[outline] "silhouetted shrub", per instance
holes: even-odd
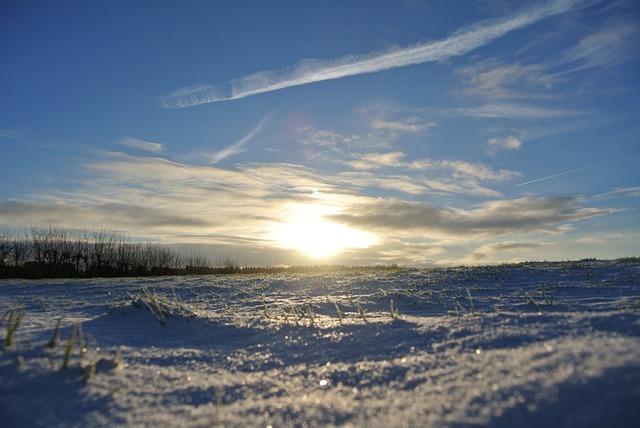
[[[188,274],[196,273],[201,274],[211,273],[212,267],[208,259],[199,255],[190,255],[187,259],[170,248],[157,243],[147,242],[136,242],[114,233],[103,230],[90,232],[66,229],[52,226],[33,226],[27,234],[12,233],[7,230],[0,230],[0,278],[14,277],[35,279],[40,278],[150,276]]]

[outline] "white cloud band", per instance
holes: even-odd
[[[208,103],[238,99],[258,94],[311,83],[376,72],[423,63],[439,61],[465,54],[498,39],[510,32],[533,24],[541,20],[564,12],[576,4],[578,0],[558,0],[534,9],[529,10],[507,18],[487,20],[462,29],[445,39],[417,44],[412,46],[364,55],[350,55],[330,60],[306,59],[291,67],[280,70],[258,72],[232,81],[229,88],[206,85],[202,85],[183,88],[159,99],[163,108],[183,108]]]

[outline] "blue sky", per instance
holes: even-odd
[[[38,224],[116,231],[132,237],[156,239],[179,248],[253,265],[313,263],[439,265],[639,255],[640,136],[640,6],[634,0],[479,1],[409,0],[350,1],[244,1],[141,1],[75,2],[4,1],[0,7],[0,150],[0,226],[5,230]]]

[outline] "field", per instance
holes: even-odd
[[[640,418],[640,262],[636,259],[608,261],[547,262],[447,269],[168,277],[80,280],[0,280],[0,338],[0,419],[2,427],[59,426],[362,426],[373,427],[420,426],[541,426],[566,427],[601,426],[636,427]]]

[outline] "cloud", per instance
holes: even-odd
[[[495,156],[499,150],[516,150],[520,149],[522,145],[522,140],[519,138],[511,135],[506,137],[500,138],[493,138],[487,141],[488,146],[487,150],[487,154],[491,156]]]
[[[492,100],[544,98],[550,97],[543,92],[550,89],[559,81],[558,77],[548,73],[545,67],[541,65],[513,64],[505,64],[495,59],[492,59],[459,69],[458,74],[462,76],[466,86],[461,93],[468,96],[479,96]]]
[[[401,232],[415,232],[419,231],[436,236],[460,236],[497,235],[512,233],[542,232],[547,233],[563,233],[568,230],[565,223],[611,214],[620,210],[609,208],[585,208],[580,206],[581,198],[519,198],[511,200],[500,200],[487,202],[477,205],[475,209],[468,210],[442,207],[423,203],[386,200],[360,206],[338,215],[331,216],[332,220],[365,230],[379,230]]]
[[[501,149],[516,150],[520,148],[523,142],[518,138],[513,136],[509,136],[504,138],[494,138],[489,140],[488,143],[490,146]]]
[[[442,161],[435,161],[434,165],[440,168],[444,168],[450,170],[452,173],[452,177],[464,179],[476,179],[481,181],[498,182],[506,181],[514,178],[520,175],[519,173],[507,170],[496,170],[480,162],[472,163],[464,161],[440,160]]]
[[[371,153],[352,155],[357,158],[343,163],[357,170],[374,170],[389,167],[400,167],[405,165],[401,160],[405,157],[404,153],[397,151],[396,152],[378,153]]]
[[[80,206],[60,201],[56,203],[12,200],[0,205],[0,215],[7,222],[17,224],[35,224],[48,223],[72,227],[110,224],[111,225],[117,224],[118,228],[132,230],[167,229],[173,231],[192,228],[202,228],[212,224],[207,220],[175,212],[169,212],[149,206],[132,203],[117,202]]]
[[[221,89],[212,85],[197,84],[179,89],[166,96],[160,98],[160,105],[164,108],[183,108],[203,104],[226,100],[228,98],[221,93]]]
[[[396,170],[412,176],[401,176],[403,180],[412,181],[410,186],[393,186],[394,189],[405,188],[411,189],[410,194],[417,194],[420,188],[425,192],[430,189],[440,192],[446,188],[454,193],[467,193],[470,189],[483,195],[500,196],[499,192],[481,188],[477,182],[504,182],[519,176],[517,172],[506,170],[495,170],[488,165],[480,162],[473,163],[460,160],[435,160],[427,158],[407,161],[405,153],[399,150],[380,151],[379,148],[390,148],[395,135],[391,134],[381,135],[375,132],[363,136],[355,135],[346,136],[333,131],[325,131],[308,128],[301,142],[306,145],[312,144],[320,148],[326,148],[333,157],[316,153],[314,159],[323,159],[330,162],[343,165],[360,172],[367,171]],[[371,175],[368,185],[390,189],[388,185],[380,186],[381,179],[387,180],[400,176],[378,174],[377,178]]]
[[[517,172],[506,170],[496,170],[485,164],[480,162],[473,163],[459,160],[433,160],[428,158],[412,161],[404,161],[405,153],[398,151],[382,153],[378,152],[368,153],[350,153],[346,155],[350,159],[337,161],[357,171],[356,173],[348,172],[341,173],[337,177],[343,178],[344,185],[393,190],[412,195],[423,194],[464,194],[477,196],[497,198],[503,196],[500,192],[484,187],[479,183],[486,182],[499,183],[521,176]]]
[[[415,116],[405,119],[396,120],[376,119],[371,122],[372,127],[377,130],[383,130],[392,132],[415,133],[423,132],[435,126],[435,123],[427,123],[421,118]]]
[[[208,166],[191,165],[154,157],[132,156],[121,153],[103,152],[102,157],[84,166],[92,172],[93,178],[68,191],[48,191],[44,194],[32,196],[31,201],[22,201],[40,205],[21,205],[17,203],[3,205],[0,222],[16,222],[37,223],[53,221],[67,225],[104,225],[125,233],[138,234],[153,234],[157,237],[164,237],[177,231],[183,234],[187,231],[200,236],[209,234],[260,237],[272,222],[281,221],[283,205],[294,203],[339,201],[348,204],[360,200],[335,184],[330,177],[301,166],[289,164],[239,164],[230,169]],[[319,190],[322,196],[312,195],[311,189]]]
[[[374,185],[380,188],[395,191],[409,195],[422,195],[428,193],[432,188],[432,186],[426,185],[428,184],[407,176],[387,176],[383,178],[375,178],[369,182],[370,185]]]
[[[468,252],[467,243],[473,241],[483,244],[502,235],[514,235],[538,232],[559,235],[574,229],[573,222],[620,211],[609,208],[587,208],[583,198],[526,198],[507,200],[497,192],[478,185],[483,180],[502,180],[511,175],[481,164],[452,161],[429,161],[440,177],[429,177],[423,173],[411,176],[402,173],[382,174],[349,171],[330,174],[300,165],[277,163],[252,163],[236,164],[233,169],[210,166],[191,165],[159,158],[104,152],[101,157],[87,166],[93,177],[70,190],[51,190],[27,199],[0,202],[0,223],[5,225],[50,223],[62,226],[108,229],[130,236],[152,239],[193,249],[207,248],[210,254],[228,256],[242,263],[309,263],[293,250],[282,249],[269,237],[275,226],[286,222],[293,207],[321,207],[324,220],[344,224],[356,229],[372,233],[380,238],[380,243],[358,251],[345,251],[336,262],[351,264],[396,263],[415,265],[435,262],[435,257],[444,253],[461,257]],[[451,194],[464,194],[493,200],[463,209],[442,205],[398,201],[376,191],[377,197],[370,196],[365,187],[374,187],[416,196],[425,194],[433,201],[440,195],[451,201]],[[463,250],[452,250],[450,245],[465,246]],[[624,189],[616,189],[611,196],[621,193]],[[629,188],[625,193],[635,193],[637,189]]]
[[[293,66],[282,70],[264,71],[252,74],[235,80],[224,86],[201,85],[183,88],[159,99],[161,106],[167,108],[182,108],[207,103],[238,99],[258,94],[305,84],[375,72],[429,62],[441,61],[457,56],[463,55],[502,37],[512,31],[526,27],[544,19],[565,12],[576,4],[578,0],[557,0],[506,18],[483,21],[461,29],[445,39],[417,44],[412,46],[363,55],[352,55],[330,60],[306,59]]]
[[[0,129],[0,141],[4,141],[17,140],[21,137],[22,133],[22,132],[17,130],[11,129]]]
[[[522,254],[530,255],[537,250],[544,250],[548,247],[552,248],[557,247],[557,243],[534,242],[536,243],[527,242],[505,241],[481,245],[474,250],[468,255],[460,259],[457,259],[455,264],[477,264],[491,262],[498,260],[502,262],[519,262],[527,259]]]
[[[460,160],[437,160],[426,158],[408,161],[404,152],[400,150],[393,150],[391,143],[392,135],[383,136],[370,133],[364,136],[353,135],[345,136],[335,132],[310,129],[302,141],[304,145],[313,144],[317,146],[312,161],[343,165],[354,171],[343,171],[332,178],[341,180],[340,185],[344,188],[377,188],[397,191],[411,195],[424,194],[440,195],[447,194],[463,194],[496,198],[503,195],[499,192],[485,187],[479,183],[500,183],[519,177],[520,173],[504,169],[497,170],[482,162],[471,162]],[[385,147],[392,149],[386,151],[378,150]]]
[[[611,191],[607,192],[603,194],[594,196],[594,198],[598,198],[602,197],[602,198],[618,196],[640,197],[640,186],[633,186],[635,187],[621,188],[617,188]]]
[[[271,113],[266,116],[248,133],[244,137],[221,150],[213,152],[200,151],[178,156],[177,159],[188,162],[191,161],[199,162],[203,161],[209,165],[213,165],[227,158],[247,151],[245,147],[247,143],[256,137],[261,132],[268,120],[272,117],[273,113]]]
[[[391,150],[393,145],[393,141],[397,138],[397,134],[386,130],[372,130],[361,135],[357,134],[344,134],[331,130],[322,130],[309,126],[298,130],[300,136],[297,142],[303,146],[307,146],[305,150],[305,157],[309,160],[325,161],[331,163],[345,164],[350,161],[357,160],[367,152],[375,156],[375,153],[384,150]]]
[[[15,201],[3,204],[0,209],[2,222],[16,223],[25,222],[34,224],[46,222],[72,226],[83,225],[102,225],[120,232],[135,235],[148,235],[165,240],[175,235],[255,237],[259,239],[273,222],[282,222],[283,207],[289,204],[320,203],[347,209],[369,203],[372,199],[362,189],[376,187],[411,195],[426,194],[434,195],[450,193],[489,197],[501,197],[499,193],[478,184],[481,180],[493,181],[505,179],[512,173],[496,171],[484,165],[452,161],[430,161],[435,172],[438,167],[443,177],[411,176],[402,173],[388,174],[376,174],[347,172],[328,174],[298,165],[290,164],[236,164],[233,169],[186,164],[155,157],[133,156],[115,152],[104,152],[101,158],[84,166],[91,171],[94,178],[69,191],[48,191],[27,201]],[[402,159],[402,153],[395,152],[377,159],[392,164]]]
[[[307,145],[313,145],[321,147],[335,147],[342,146],[349,147],[362,142],[362,138],[357,135],[353,135],[347,136],[331,130],[319,130],[310,126],[304,128],[299,130],[304,136],[298,141],[302,144]],[[385,146],[388,145],[385,141]]]
[[[477,197],[499,198],[504,196],[499,192],[482,186],[476,180],[469,178],[460,178],[456,179],[449,176],[439,177],[413,176],[398,174],[373,174],[369,172],[349,172],[341,172],[333,178],[337,184],[342,183],[345,188],[353,190],[371,188],[391,190],[411,195],[430,195],[431,197],[449,195],[469,195]]]
[[[638,49],[640,45],[637,40],[640,38],[640,28],[636,22],[617,21],[610,23],[604,28],[590,35],[585,37],[573,48],[567,51],[562,61],[578,65],[567,72],[574,72],[596,67],[603,67],[608,68],[633,60],[638,57]]]
[[[503,119],[529,119],[533,120],[542,119],[554,119],[580,116],[585,114],[585,112],[574,110],[568,110],[556,109],[517,104],[495,103],[490,103],[479,107],[459,108],[445,111],[445,113],[456,115],[460,115],[477,118]]]
[[[164,144],[146,141],[135,138],[125,138],[127,139],[119,140],[118,144],[140,150],[147,151],[152,153],[161,154],[165,152],[165,148]]]
[[[519,251],[528,249],[537,248],[546,245],[542,243],[527,243],[511,241],[506,241],[484,245],[475,251],[485,253],[500,251]]]
[[[399,134],[404,133],[417,133],[424,132],[435,126],[435,123],[429,122],[422,118],[414,116],[406,118],[398,118],[390,119],[382,117],[378,114],[376,118],[369,120],[370,131],[362,135],[354,134],[348,135],[342,134],[332,130],[323,130],[317,129],[311,126],[307,126],[298,130],[302,137],[298,142],[302,144],[328,148],[339,152],[345,149],[377,149],[390,148],[393,141],[399,138]],[[361,109],[358,113],[364,113]]]

